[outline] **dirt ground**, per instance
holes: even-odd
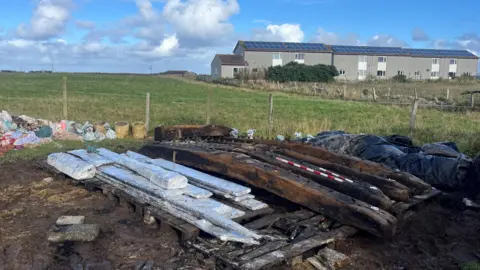
[[[88,269],[137,269],[135,265],[151,260],[158,269],[207,269],[213,265],[198,254],[181,248],[175,231],[167,226],[158,228],[145,225],[141,218],[129,212],[128,208],[116,206],[100,193],[86,191],[83,187],[75,186],[67,181],[43,181],[50,175],[38,169],[31,163],[21,162],[15,164],[5,164],[0,166],[0,270],[21,269],[83,269],[77,267],[82,265]],[[351,256],[352,265],[346,269],[458,269],[463,263],[480,260],[480,213],[469,210],[459,212],[456,208],[443,206],[440,202],[436,201],[419,211],[401,226],[401,232],[389,241],[378,239],[362,234],[338,244],[336,248],[340,251]],[[95,223],[101,226],[101,236],[91,243],[57,246],[49,245],[46,240],[48,230],[60,215],[85,215],[85,223]],[[301,269],[312,269],[307,262],[294,268]]]

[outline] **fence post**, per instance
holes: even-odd
[[[64,119],[62,120],[67,120],[68,118],[67,98],[67,78],[65,75],[63,78],[63,115]]]
[[[412,134],[414,132],[415,128],[416,117],[417,111],[418,110],[419,100],[417,99],[415,99],[413,103],[411,112],[410,121],[410,133]]]
[[[414,95],[416,101],[418,98],[417,88],[414,88]]]
[[[391,88],[389,85],[388,90],[388,97],[391,98]]]
[[[297,86],[297,82],[295,80],[294,84],[295,82],[295,92],[299,91],[298,90]]]
[[[447,102],[449,100],[449,96],[450,92],[448,87],[446,90],[446,98]]]
[[[470,98],[471,107],[473,110],[474,106],[474,94],[472,91]]]
[[[209,89],[207,99],[207,103],[206,107],[207,105],[206,112],[206,124],[209,125],[211,121],[210,116],[211,99],[211,89]]]
[[[273,128],[273,94],[270,94],[269,97],[269,118],[268,122],[269,126],[268,135],[270,140],[272,134]]]
[[[376,90],[374,86],[373,89],[373,98],[375,102],[377,99]]]
[[[346,99],[347,95],[347,88],[345,83],[343,86],[343,98]]]
[[[148,91],[146,94],[146,99],[145,122],[146,133],[148,137],[149,128],[150,118],[150,94]]]

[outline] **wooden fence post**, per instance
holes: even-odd
[[[206,118],[206,124],[209,125],[211,121],[210,116],[211,99],[211,88],[208,93],[207,99]]]
[[[470,96],[470,101],[472,110],[474,107],[474,93],[472,92]]]
[[[414,132],[415,128],[416,116],[418,108],[419,102],[418,98],[417,100],[416,98],[413,103],[411,112],[410,121],[410,129],[411,135]]]
[[[448,102],[449,99],[449,95],[450,97],[449,93],[450,94],[449,88],[447,88],[446,91],[446,99]]]
[[[67,98],[67,78],[65,75],[63,78],[63,115],[64,119],[62,120],[66,120],[68,119],[68,115]]]
[[[376,90],[374,86],[373,89],[373,97],[374,101],[378,101],[377,100]]]
[[[273,94],[270,94],[269,97],[269,121],[268,119],[269,125],[269,129],[268,134],[270,140],[272,134],[273,128],[273,98]]]
[[[295,92],[299,91],[298,90],[297,83],[295,80],[294,84],[295,82]]]
[[[343,98],[346,99],[347,95],[347,88],[345,83],[343,86]]]
[[[416,101],[418,98],[417,88],[414,88],[414,95]]]
[[[150,120],[150,94],[148,91],[146,94],[146,102],[145,119],[145,124],[146,132],[147,136],[148,136]]]

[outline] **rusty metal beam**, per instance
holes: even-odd
[[[397,221],[392,215],[381,209],[336,191],[303,177],[269,164],[261,162],[243,154],[220,151],[209,151],[205,149],[179,145],[158,144],[144,146],[139,152],[153,158],[162,158],[171,160],[174,152],[176,152],[176,162],[198,169],[223,175],[268,191],[312,210],[326,215],[340,222],[366,231],[381,237],[391,237],[395,232]]]

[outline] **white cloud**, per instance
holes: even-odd
[[[267,25],[265,29],[259,29],[255,30],[253,40],[269,41],[293,42],[302,42],[304,39],[304,33],[301,28],[300,24],[291,24],[286,23],[279,25],[271,24]]]
[[[160,58],[164,57],[171,56],[173,55],[176,49],[178,49],[179,45],[178,39],[177,38],[175,33],[174,35],[168,36],[164,38],[160,45],[153,48],[149,50],[148,45],[144,44],[140,44],[139,47],[140,50],[136,51],[135,53],[141,56],[143,56],[149,58]],[[142,50],[145,49],[147,50]]]
[[[417,27],[412,30],[412,40],[415,41],[430,41],[430,37],[420,28]]]
[[[91,21],[80,20],[76,20],[75,23],[76,27],[80,29],[85,29],[90,30],[95,28],[96,26],[95,22]]]
[[[381,34],[377,34],[367,41],[366,44],[370,46],[395,47],[408,47],[408,44],[401,40],[389,35]]]
[[[70,17],[70,14],[73,7],[73,0],[39,0],[37,5],[34,11],[29,25],[22,24],[18,27],[16,32],[19,37],[27,39],[40,40],[58,36],[62,34]]]
[[[211,40],[213,38],[218,38],[224,36],[233,32],[233,25],[228,21],[231,16],[238,13],[240,9],[236,0],[189,0],[185,1],[177,0],[168,0],[163,9],[163,15],[167,21],[171,24],[181,39],[192,39]]]
[[[359,36],[353,33],[349,34],[345,36],[341,36],[335,33],[331,32],[329,32],[321,28],[319,28],[316,33],[314,39],[313,37],[313,42],[318,42],[327,44],[332,45],[362,45],[362,43],[359,38]]]

